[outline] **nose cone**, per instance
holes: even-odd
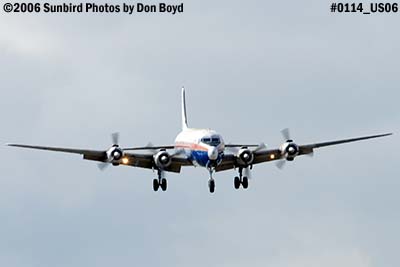
[[[218,157],[218,151],[216,147],[210,147],[208,151],[208,156],[210,160],[216,160]]]

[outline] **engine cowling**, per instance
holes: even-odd
[[[236,156],[239,163],[239,164],[247,166],[251,164],[253,162],[254,158],[253,152],[250,149],[246,148],[241,148],[237,154]]]
[[[291,161],[299,154],[299,149],[298,145],[293,142],[292,140],[289,140],[283,144],[280,149],[283,156],[286,160]]]
[[[164,151],[161,151],[154,155],[154,160],[155,164],[158,168],[163,169],[167,167],[171,164],[171,157],[168,152]]]
[[[109,162],[118,161],[124,156],[124,152],[121,148],[117,146],[112,146],[107,152],[107,157]]]

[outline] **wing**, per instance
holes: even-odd
[[[82,149],[66,148],[55,147],[39,146],[26,145],[16,144],[6,144],[9,146],[16,147],[33,149],[51,151],[68,153],[79,154],[83,155],[85,159],[88,159],[100,161],[105,161],[107,157],[106,152],[107,151],[95,150]]]
[[[103,162],[107,162],[107,152],[104,150],[93,150],[83,149],[65,148],[57,147],[37,146],[17,144],[8,144],[8,146],[41,150],[78,154],[83,155],[83,159],[88,160]],[[118,164],[129,166],[145,168],[151,169],[155,168],[153,154],[126,153],[125,152],[124,157],[128,160],[122,160]],[[180,172],[182,166],[187,166],[192,165],[192,162],[187,159],[186,156],[178,155],[173,155],[171,158],[171,164],[163,170],[165,171],[176,172]],[[156,149],[153,146],[152,149]]]
[[[340,140],[323,142],[299,146],[299,150],[300,148],[299,154],[308,154],[313,152],[313,149],[323,147],[341,144],[353,142],[370,139],[388,136],[393,134],[391,133],[388,133],[384,134],[375,135],[360,137]]]
[[[125,157],[129,160],[124,163],[121,163],[121,165],[151,169],[156,168],[154,161],[154,159],[153,154],[144,154],[130,153],[126,153],[124,157]],[[171,164],[163,169],[165,171],[171,172],[180,173],[181,167],[184,166],[191,166],[193,165],[191,161],[185,156],[173,155],[175,156],[171,156]]]
[[[272,150],[264,150],[256,152],[254,152],[254,159],[252,165],[264,162],[276,160],[281,158],[281,154],[279,149],[274,149]],[[232,169],[238,167],[243,167],[245,166],[241,166],[237,160],[236,156],[232,154],[226,154],[228,155],[224,155],[224,157],[221,163],[216,168],[216,172]]]
[[[253,144],[247,145],[249,144],[225,144],[225,147],[230,148],[234,148],[249,147],[256,147],[260,145]]]
[[[167,149],[174,149],[175,147],[174,145],[162,146],[158,146],[149,145],[141,147],[124,148],[125,151],[143,150],[150,150]]]
[[[299,155],[313,154],[314,149],[329,146],[353,142],[370,139],[382,137],[392,135],[392,133],[386,133],[388,134],[383,134],[367,136],[354,138],[323,142],[303,145],[299,145]],[[254,159],[252,165],[270,161],[279,160],[283,157],[282,153],[280,149],[270,149],[266,150],[262,150],[254,152]],[[221,171],[230,169],[238,167],[241,167],[237,161],[235,155],[226,155],[219,166],[216,169],[216,171]]]

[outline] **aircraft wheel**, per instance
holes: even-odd
[[[153,182],[153,189],[154,191],[158,191],[160,185],[157,179],[154,179]]]
[[[239,189],[240,185],[240,181],[239,177],[236,176],[234,179],[234,187],[235,189]]]
[[[160,185],[162,190],[165,191],[167,190],[167,181],[164,177],[161,181],[161,184]]]
[[[244,189],[247,189],[248,187],[248,178],[247,177],[243,177],[242,184]]]
[[[215,189],[215,181],[213,180],[209,180],[209,189],[210,193],[214,193]]]

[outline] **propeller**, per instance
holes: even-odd
[[[290,133],[290,129],[289,128],[285,128],[281,130],[281,132],[282,136],[285,142],[292,141]],[[282,159],[278,161],[276,161],[275,165],[276,165],[278,169],[283,169],[286,164],[286,159]]]
[[[286,161],[285,159],[282,159],[280,160],[275,163],[277,167],[277,168],[282,169],[283,169],[284,165],[285,167]]]
[[[146,146],[147,147],[153,147],[154,146],[152,142],[148,142]]]
[[[116,133],[112,133],[111,136],[113,144],[114,145],[118,146],[119,144],[119,136],[120,136],[119,132],[114,132]]]
[[[252,149],[252,153],[255,153],[262,150],[267,148],[268,147],[264,144],[266,143],[260,143],[253,151]],[[250,166],[246,166],[248,167],[244,168],[244,177],[245,175],[248,179],[252,179],[252,173],[250,169]]]
[[[111,138],[113,145],[113,146],[117,146],[118,148],[119,144],[119,140],[120,134],[119,132],[115,132],[111,134]],[[103,171],[111,164],[108,162],[100,162],[102,163],[98,163],[98,166],[99,170]]]
[[[281,160],[276,161],[276,163],[275,163],[277,167],[277,168],[282,169],[283,169],[287,161],[285,159],[281,159]],[[312,157],[314,156],[314,152],[313,152],[306,154],[307,156]]]
[[[98,162],[98,167],[100,171],[104,171],[109,165],[109,163],[103,162],[99,163]]]
[[[284,141],[286,141],[291,140],[290,136],[290,132],[289,128],[284,128],[286,129],[281,130],[281,133],[284,139]]]
[[[253,154],[254,152],[258,152],[259,151],[267,148],[265,144],[266,143],[261,143],[257,146],[259,147],[256,147],[253,151],[252,149]]]

